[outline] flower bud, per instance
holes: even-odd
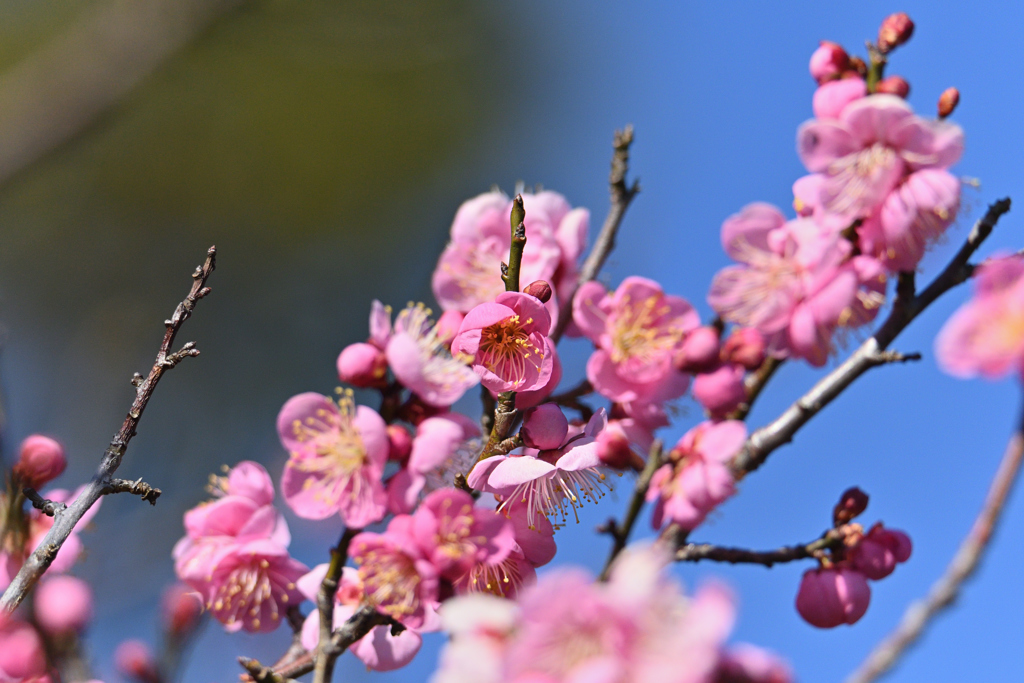
[[[543,280],[538,280],[529,284],[523,289],[523,293],[528,294],[537,298],[543,303],[547,303],[550,299],[552,295],[552,289],[549,283]]]
[[[869,496],[857,487],[852,487],[843,492],[833,511],[833,522],[836,527],[840,526],[849,522],[864,512],[869,503]]]
[[[892,94],[904,99],[908,96],[910,89],[909,83],[903,78],[897,75],[893,75],[885,78],[877,83],[875,92],[879,94]]]
[[[803,574],[796,601],[796,609],[803,619],[813,626],[820,628],[831,628],[844,624],[853,624],[863,616],[870,602],[870,588],[864,575],[857,570],[841,567],[810,569]]]
[[[786,662],[773,653],[752,645],[741,643],[723,652],[718,667],[717,675],[713,680],[717,683],[792,683],[794,679],[793,672]]]
[[[389,443],[389,452],[388,459],[403,465],[408,459],[412,450],[413,439],[408,430],[403,426],[396,424],[392,424],[387,426],[387,432]]]
[[[721,355],[723,362],[738,364],[751,371],[757,369],[764,361],[766,354],[766,342],[761,332],[754,328],[736,328],[726,340],[722,348]]]
[[[93,610],[91,590],[86,582],[76,577],[68,575],[60,575],[42,580],[35,592],[34,605],[36,620],[41,629],[51,635],[57,635],[82,631],[88,624],[92,617]]]
[[[435,327],[435,332],[440,342],[449,347],[452,340],[458,331],[465,316],[461,311],[450,310],[444,312],[439,318]]]
[[[844,49],[836,43],[828,41],[821,41],[820,45],[811,56],[809,67],[812,77],[820,84],[837,77],[850,68],[850,58]]]
[[[596,437],[598,459],[604,464],[619,471],[632,468],[637,457],[632,450],[629,439],[617,421],[611,421]]]
[[[123,675],[141,683],[159,683],[160,679],[159,672],[155,658],[149,646],[140,640],[131,639],[121,642],[116,649],[114,655],[115,668]]]
[[[384,353],[374,345],[367,343],[356,343],[348,346],[342,351],[337,360],[337,370],[341,381],[361,388],[380,388],[386,386],[387,361]]]
[[[42,641],[39,635],[30,624],[0,615],[0,674],[5,676],[4,680],[20,681],[45,674],[47,665]]]
[[[904,562],[910,557],[912,550],[912,543],[909,537],[902,531],[884,528],[881,524],[876,524],[850,552],[850,557],[855,568],[864,574],[868,579],[879,580],[886,577],[893,572],[897,564]]]
[[[706,372],[712,370],[719,362],[719,331],[711,326],[701,326],[690,332],[686,337],[678,354],[675,359],[675,367],[683,372],[692,373]]]
[[[23,486],[38,488],[59,476],[65,469],[67,464],[64,450],[60,443],[48,437],[36,434],[28,437],[21,444],[18,462],[14,465],[13,472],[19,479]]]
[[[520,432],[525,446],[542,450],[557,449],[563,444],[568,432],[568,421],[562,411],[557,405],[548,403],[526,410],[523,425]]]
[[[864,97],[867,93],[865,80],[858,78],[845,78],[825,83],[816,90],[812,100],[812,108],[816,117],[820,119],[837,119],[845,107],[852,102]]]
[[[177,583],[171,585],[164,591],[162,601],[162,618],[165,631],[173,638],[180,638],[190,633],[198,626],[203,610],[203,602],[200,594],[184,584]]]
[[[951,87],[942,92],[938,101],[938,117],[941,119],[945,118],[952,114],[959,102],[960,95],[958,89],[954,87]]]
[[[736,409],[746,400],[747,396],[743,380],[744,370],[740,365],[724,364],[713,372],[697,375],[693,383],[693,396],[708,412],[713,417],[722,417]]]
[[[878,49],[883,53],[887,53],[896,47],[905,43],[911,38],[914,30],[914,24],[906,13],[897,13],[889,16],[882,22],[878,35]]]

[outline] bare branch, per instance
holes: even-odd
[[[117,478],[112,478],[102,491],[102,495],[108,495],[116,493],[130,493],[141,497],[141,499],[155,506],[157,498],[162,494],[161,489],[153,487],[149,484],[140,479],[134,481]]]
[[[27,487],[23,489],[24,496],[32,503],[33,507],[41,511],[47,516],[54,517],[66,510],[67,506],[64,502],[57,502],[42,498],[32,487]]]
[[[330,563],[317,595],[317,604],[320,619],[319,638],[315,659],[314,683],[328,683],[332,680],[334,663],[338,655],[332,652],[331,641],[333,625],[335,596],[337,592],[340,578],[348,556],[348,548],[353,537],[361,531],[360,529],[345,529],[337,546],[331,550]]]
[[[843,528],[828,530],[818,539],[810,543],[785,547],[768,551],[757,551],[704,544],[689,543],[676,550],[675,561],[694,562],[705,560],[735,564],[740,563],[759,564],[770,568],[775,564],[794,561],[813,557],[820,551],[840,545],[847,534]]]
[[[885,350],[910,322],[941,295],[965,281],[973,270],[968,261],[991,232],[1001,216],[1010,210],[1010,199],[1002,199],[990,205],[984,217],[975,224],[965,243],[942,272],[919,295],[913,293],[913,279],[902,276],[892,311],[876,333],[866,341],[838,367],[820,381],[773,422],[755,431],[747,440],[742,449],[729,463],[737,480],[759,467],[775,449],[791,440],[797,431],[868,369],[897,360],[910,360],[912,356],[887,355]]]
[[[846,683],[870,683],[892,668],[905,651],[915,643],[935,616],[954,602],[964,583],[975,571],[991,540],[1008,496],[1017,480],[1024,457],[1024,414],[1022,414],[1016,431],[1010,440],[990,487],[981,511],[943,575],[931,588],[926,597],[909,606],[896,629],[875,647],[858,669],[846,679]]]
[[[170,349],[181,326],[191,315],[198,300],[211,292],[205,283],[215,267],[216,248],[211,246],[204,264],[193,273],[193,284],[187,296],[176,308],[171,318],[165,321],[166,330],[154,364],[147,377],[137,384],[135,398],[122,425],[103,455],[96,473],[71,505],[64,510],[55,510],[54,523],[40,544],[25,562],[0,599],[0,612],[9,613],[15,610],[52,562],[60,548],[89,508],[113,485],[112,476],[121,463],[129,443],[136,433],[138,423],[161,377],[175,363],[168,364]]]

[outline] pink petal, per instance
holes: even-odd
[[[548,475],[555,471],[555,466],[542,460],[530,456],[506,457],[492,469],[487,480],[489,485],[499,490],[511,488],[540,478]]]
[[[749,257],[751,250],[764,252],[768,250],[767,236],[769,232],[782,226],[785,222],[785,217],[774,205],[757,202],[746,206],[737,214],[732,215],[724,221],[721,230],[721,239],[723,247],[730,257],[739,262],[747,262],[745,257]]]
[[[277,420],[277,429],[280,440],[286,449],[290,452],[299,451],[304,447],[304,443],[296,438],[294,428],[296,422],[303,423],[307,417],[315,416],[319,410],[324,410],[332,414],[337,414],[337,410],[333,403],[326,397],[316,392],[306,392],[292,397],[284,405],[279,413]]]
[[[611,303],[607,291],[603,285],[595,281],[589,281],[582,284],[577,291],[572,303],[573,309],[573,319],[582,334],[596,344],[600,344],[601,336],[605,333],[607,317],[607,311]]]
[[[834,121],[824,120],[811,120],[801,125],[797,134],[797,152],[806,168],[813,173],[826,171],[833,162],[853,152],[858,151],[860,147],[847,128]]]

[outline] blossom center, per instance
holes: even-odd
[[[363,553],[358,559],[361,564],[358,571],[363,584],[367,601],[385,614],[399,620],[416,612],[419,606],[418,590],[421,579],[412,559],[397,549],[389,548],[374,548]]]
[[[613,323],[611,358],[616,363],[634,359],[644,364],[648,364],[659,361],[680,342],[683,336],[683,331],[677,324],[666,324],[663,318],[672,311],[661,296],[651,296],[638,302],[633,302],[627,297],[615,315]]]
[[[524,326],[533,323],[532,317],[523,323],[518,315],[513,315],[483,329],[481,333],[478,358],[480,363],[491,372],[504,379],[520,384],[527,380],[527,364],[538,368],[543,357],[543,350],[538,348],[531,340]]]
[[[826,203],[829,210],[836,213],[857,213],[881,200],[895,185],[903,169],[896,151],[877,142],[867,148],[847,155],[833,162],[828,169],[828,174],[831,178],[830,188],[832,192]]]
[[[280,617],[277,602],[273,595],[273,583],[271,579],[270,564],[265,558],[254,564],[244,564],[232,570],[225,581],[221,583],[209,602],[208,607],[225,617],[225,624],[230,625],[237,621],[249,619],[255,629],[260,629],[260,621],[258,617],[266,601],[272,620],[277,621]],[[287,594],[281,594],[282,601],[287,603]]]

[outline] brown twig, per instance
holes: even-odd
[[[616,236],[626,211],[635,196],[641,190],[637,179],[629,186],[626,182],[626,175],[628,171],[629,151],[634,138],[633,125],[627,125],[623,130],[615,132],[613,143],[613,154],[609,179],[611,200],[610,208],[600,232],[579,273],[576,287],[566,301],[560,302],[561,307],[556,325],[551,335],[552,340],[557,343],[563,334],[572,316],[572,300],[579,285],[596,278],[615,245]]]
[[[134,481],[117,478],[112,478],[102,491],[103,495],[107,495],[115,493],[129,493],[139,496],[143,500],[155,505],[157,500],[162,493],[161,489],[153,487],[149,484],[140,479]]]
[[[830,529],[818,539],[810,543],[784,547],[768,551],[758,551],[705,544],[688,543],[677,550],[675,554],[675,561],[694,562],[705,560],[735,564],[740,563],[759,564],[770,568],[775,564],[794,561],[813,557],[820,551],[842,544],[847,532],[841,529]]]
[[[337,546],[331,550],[331,558],[328,568],[317,595],[317,604],[320,619],[319,640],[315,656],[314,683],[328,683],[332,679],[334,663],[339,654],[332,654],[330,644],[333,628],[334,604],[340,578],[348,556],[348,547],[353,537],[361,531],[360,529],[345,529]]]
[[[885,350],[910,322],[941,295],[965,281],[971,274],[972,268],[968,261],[992,231],[1001,216],[1010,210],[1009,198],[992,203],[984,217],[974,225],[965,243],[942,272],[919,294],[913,293],[913,280],[901,277],[892,311],[878,330],[838,367],[821,380],[808,392],[771,423],[757,430],[748,438],[740,452],[731,460],[730,466],[737,481],[759,467],[775,449],[791,440],[797,431],[867,370],[877,366],[901,360],[910,360],[912,356],[893,355]]]
[[[521,194],[517,194],[513,201],[513,206],[510,213],[511,239],[510,253],[508,264],[502,264],[502,278],[507,292],[520,292],[520,273],[523,254],[527,240],[524,223],[525,213]]]
[[[644,505],[646,495],[650,482],[658,468],[663,464],[663,450],[661,441],[655,441],[650,450],[646,464],[638,476],[623,522],[619,525],[612,519],[602,530],[612,536],[613,544],[608,557],[599,577],[602,581],[607,579],[614,561],[618,555],[625,547],[637,518]]]
[[[191,315],[198,300],[209,294],[210,290],[205,283],[215,267],[216,247],[210,247],[204,264],[194,270],[192,288],[186,297],[176,308],[171,318],[165,321],[166,330],[153,366],[146,378],[137,385],[135,398],[121,427],[107,448],[95,475],[78,496],[67,508],[54,514],[54,523],[40,544],[25,562],[0,599],[0,612],[9,613],[15,610],[49,566],[75,526],[89,508],[96,503],[112,483],[112,476],[120,465],[130,441],[135,434],[140,419],[159,381],[165,372],[177,363],[169,361],[181,352],[171,352],[171,347],[181,326]],[[188,345],[189,356],[198,354],[193,345]]]
[[[964,583],[975,571],[990,542],[1008,497],[1018,477],[1024,456],[1024,415],[1022,415],[991,483],[983,507],[943,575],[931,588],[925,598],[915,602],[908,607],[896,629],[877,645],[857,670],[846,679],[846,683],[870,683],[892,668],[905,651],[915,643],[935,616],[954,602]]]

